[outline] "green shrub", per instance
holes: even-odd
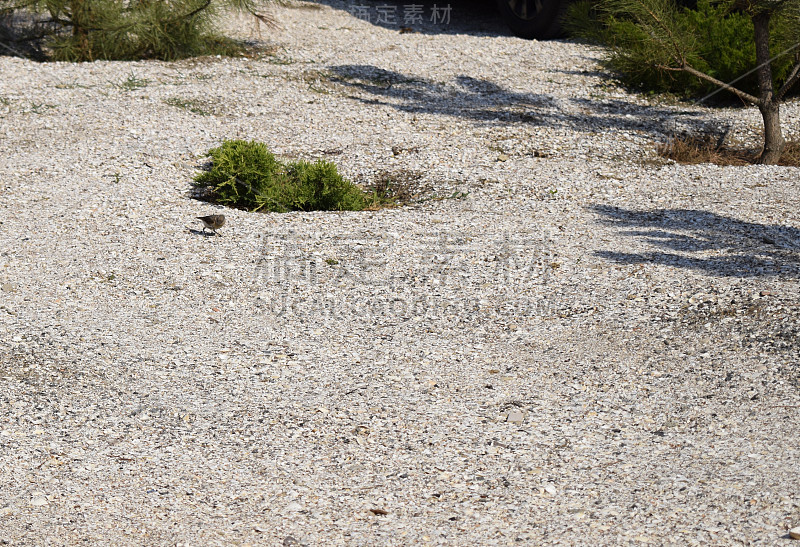
[[[295,208],[299,210],[363,210],[366,205],[366,198],[363,191],[352,183],[343,179],[338,172],[335,164],[321,160],[311,163],[302,160],[290,165],[287,172],[289,180],[297,182],[297,195],[303,197],[295,202]]]
[[[625,85],[642,91],[669,92],[686,97],[701,96],[715,90],[716,86],[685,73],[660,70],[653,66],[659,53],[638,48],[637,44],[645,43],[641,28],[621,10],[608,9],[609,3],[605,0],[584,0],[571,4],[568,13],[567,26],[572,35],[609,47],[609,55],[603,63],[616,73]],[[698,0],[697,9],[678,8],[674,4],[667,6],[666,13],[675,18],[680,35],[675,38],[683,43],[694,42],[693,53],[687,60],[694,68],[724,82],[730,82],[754,68],[756,59],[752,22],[747,15],[731,11],[730,1]],[[771,52],[781,52],[792,44],[787,18],[775,17],[772,21],[771,32],[772,37]],[[773,61],[772,69],[776,85],[785,80],[794,61],[790,54]],[[743,91],[758,95],[756,74],[752,74],[736,84]]]
[[[170,60],[202,55],[233,55],[244,51],[244,44],[219,35],[215,29],[215,21],[228,9],[249,13],[262,20],[267,19],[256,11],[266,6],[268,0],[171,0],[167,1],[145,0],[19,0],[15,2],[0,2],[0,16],[5,26],[0,30],[0,43],[7,46],[3,49],[43,60],[73,61],[157,59]],[[13,17],[15,13],[24,17]]]
[[[277,212],[323,210],[363,210],[367,204],[366,196],[362,190],[342,177],[333,163],[320,160],[313,163],[302,160],[287,164],[276,159],[263,143],[234,140],[224,141],[222,145],[209,151],[208,155],[212,160],[211,168],[195,177],[195,185],[208,188],[210,200],[221,204],[255,211],[262,210]]]

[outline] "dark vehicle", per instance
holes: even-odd
[[[562,20],[569,4],[568,0],[498,0],[498,5],[502,18],[514,33],[520,37],[530,39],[549,39],[556,38],[562,35]]]
[[[504,21],[510,28],[514,34],[522,38],[543,40],[557,38],[563,35],[562,23],[568,7],[570,0],[497,0],[499,10]],[[680,6],[692,10],[697,10],[697,0],[677,0],[676,3]]]

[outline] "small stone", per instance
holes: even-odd
[[[544,490],[551,495],[555,496],[557,492],[556,488],[552,485],[548,485],[544,487]]]
[[[498,156],[497,160],[501,162],[504,162],[508,160],[509,158],[509,156],[503,153],[502,153]]]
[[[385,510],[380,508],[371,508],[370,510],[373,514],[381,516],[383,515],[387,515],[388,513],[389,512]]]
[[[29,504],[36,507],[40,507],[48,505],[49,503],[45,495],[41,494],[33,496]]]
[[[789,530],[789,536],[793,539],[800,540],[800,526],[799,526]]]
[[[296,511],[300,511],[302,509],[302,505],[296,502],[291,502],[286,506],[286,510],[296,512]]]
[[[524,412],[517,410],[508,412],[506,419],[507,422],[520,424],[524,422]]]

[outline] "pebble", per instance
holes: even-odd
[[[286,510],[291,512],[295,512],[299,511],[303,509],[303,507],[300,503],[296,502],[290,502],[290,503],[286,505]]]
[[[46,495],[36,495],[32,496],[30,503],[32,506],[39,507],[45,506],[49,504]]]

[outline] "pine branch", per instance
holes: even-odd
[[[24,54],[20,51],[6,44],[7,43],[0,42],[0,47],[2,47],[6,49],[16,55],[20,57],[24,57]]]
[[[206,0],[205,3],[194,10],[188,13],[159,21],[160,24],[172,24],[190,18],[199,13],[207,9],[213,0]],[[134,22],[112,27],[80,27],[84,30],[98,32],[102,31],[107,32],[117,32],[127,30],[139,24],[139,21]],[[66,12],[70,18],[68,19],[62,19],[54,17],[46,22],[54,22],[67,27],[75,26],[74,19],[70,13]]]
[[[641,0],[635,0],[642,8],[657,24],[666,33],[669,40],[670,41],[675,54],[675,59],[679,64],[684,65],[686,64],[685,56],[682,54],[681,49],[669,27]]]
[[[78,60],[95,57],[124,59],[146,57],[169,58],[200,54],[204,52],[237,52],[242,46],[238,41],[219,36],[215,31],[214,22],[221,12],[215,8],[220,5],[238,12],[246,12],[269,25],[276,25],[268,12],[259,13],[261,7],[269,3],[280,3],[282,0],[172,0],[163,2],[149,0],[0,0],[0,16],[14,13],[18,10],[27,10],[36,16],[34,33],[26,29],[23,39],[5,40],[0,46],[0,54],[15,48],[14,41],[28,44],[45,38],[52,57],[67,60]]]
[[[661,65],[656,65],[656,68],[669,71],[677,72],[682,71],[690,74],[700,79],[707,81],[733,93],[743,100],[756,106],[760,106],[762,101],[756,97],[731,86],[730,85],[700,71],[695,69],[689,64],[684,62],[682,66],[678,68]]]
[[[777,92],[775,96],[778,101],[782,100],[787,92],[800,80],[800,60],[794,66],[791,71],[785,82]]]
[[[206,2],[191,12],[182,16],[179,16],[165,22],[169,23],[176,22],[181,20],[190,18],[199,13],[207,9],[210,5],[212,0],[206,0]]]

